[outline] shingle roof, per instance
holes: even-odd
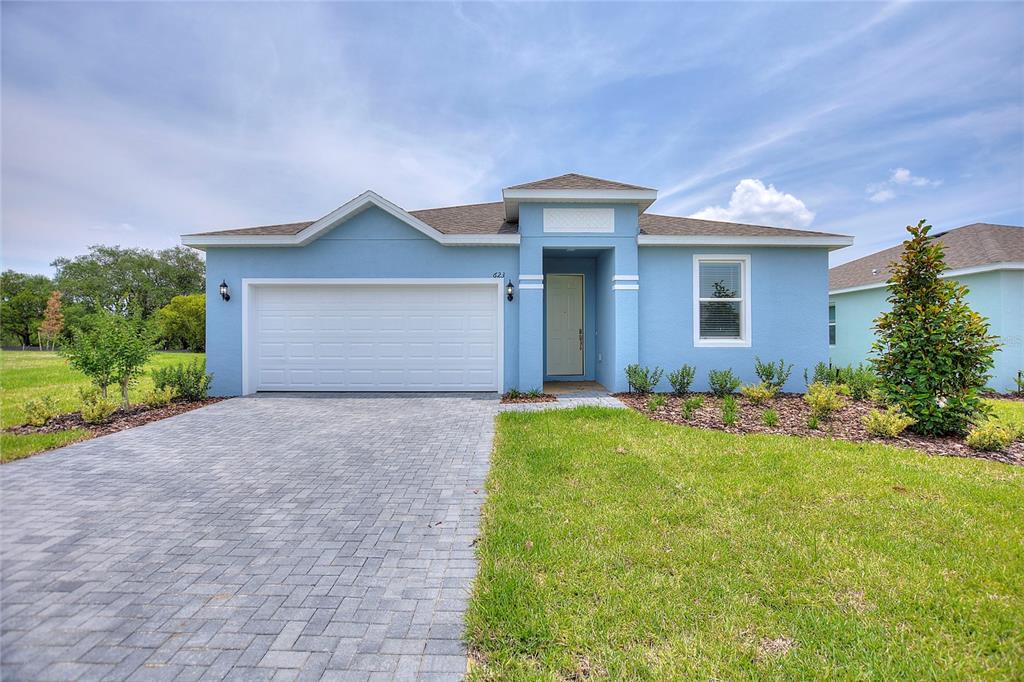
[[[518,234],[518,226],[505,220],[505,215],[503,202],[484,203],[410,211],[411,214],[444,234],[469,235],[502,234]],[[827,233],[662,215],[644,213],[639,216],[640,233],[647,235],[697,236],[835,236]],[[198,233],[199,236],[266,235],[295,235],[316,221],[308,221],[276,225],[271,225]]]
[[[292,223],[260,226],[193,233],[185,236],[209,236],[213,235],[220,236],[268,235],[294,235],[313,224],[314,221]]]
[[[639,216],[640,234],[675,236],[806,236],[839,236],[831,233],[792,229],[682,217],[644,213]]]
[[[411,214],[444,234],[518,234],[518,225],[506,221],[503,201],[486,203],[410,211]]]
[[[512,186],[505,189],[521,189],[525,190],[536,189],[597,189],[620,190],[635,190],[654,191],[650,188],[634,185],[573,173],[569,173],[558,176]]]
[[[951,270],[1002,262],[1024,262],[1024,227],[981,223],[976,223],[933,235],[944,245],[946,266]],[[829,269],[829,289],[833,290],[882,283],[888,280],[890,265],[900,257],[904,246],[900,244]]]

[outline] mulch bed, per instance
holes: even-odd
[[[502,395],[500,402],[513,404],[518,403],[544,403],[557,401],[557,397],[551,394],[543,393],[543,394],[531,396],[525,394],[513,397],[506,395],[508,394]]]
[[[144,404],[132,405],[127,409],[119,408],[110,418],[108,422],[101,424],[91,424],[84,421],[79,412],[63,414],[51,419],[43,426],[22,425],[6,428],[4,432],[22,435],[60,432],[72,429],[85,429],[91,432],[91,437],[106,435],[170,417],[218,402],[225,399],[217,397],[193,402],[174,402],[165,407],[151,408]]]
[[[682,398],[666,395],[664,405],[652,413],[646,408],[650,396],[624,393],[614,395],[630,407],[656,420],[699,428],[719,430],[737,434],[752,433],[779,434],[809,437],[829,437],[855,442],[869,442],[916,449],[934,455],[978,458],[1014,465],[1024,465],[1024,442],[1014,441],[1005,452],[987,452],[975,450],[966,445],[962,437],[925,437],[907,432],[894,439],[879,438],[868,433],[862,423],[862,417],[875,407],[871,402],[847,400],[847,405],[830,420],[820,422],[820,429],[811,429],[806,425],[811,410],[800,394],[780,394],[761,407],[753,405],[743,398],[737,395],[739,421],[733,426],[723,426],[721,418],[722,399],[703,393],[704,405],[694,412],[692,419],[685,420],[681,410]],[[761,416],[769,407],[778,413],[779,423],[774,427],[767,427],[762,423]]]

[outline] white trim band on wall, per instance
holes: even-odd
[[[613,276],[612,281],[613,283],[622,282],[627,282],[636,283],[640,280],[638,275],[621,275],[617,274]]]
[[[541,283],[528,283],[524,284],[520,284],[520,290],[543,290],[545,286]]]
[[[639,284],[614,284],[612,288],[614,290],[639,290]]]
[[[519,275],[519,282],[532,281],[539,281],[543,282],[544,279],[544,275]]]

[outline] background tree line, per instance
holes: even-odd
[[[0,333],[3,345],[52,348],[79,331],[91,328],[101,312],[138,320],[149,329],[162,348],[173,350],[203,351],[205,341],[205,263],[196,251],[181,246],[157,251],[145,249],[98,245],[90,247],[89,253],[72,258],[59,258],[51,264],[56,270],[53,278],[6,270],[0,276]]]

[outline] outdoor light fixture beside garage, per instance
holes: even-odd
[[[514,298],[514,286],[510,279],[506,285],[507,300],[511,302]]]
[[[221,284],[219,286],[219,292],[221,296],[224,301],[229,301],[230,299],[229,289],[226,280],[222,280]]]

